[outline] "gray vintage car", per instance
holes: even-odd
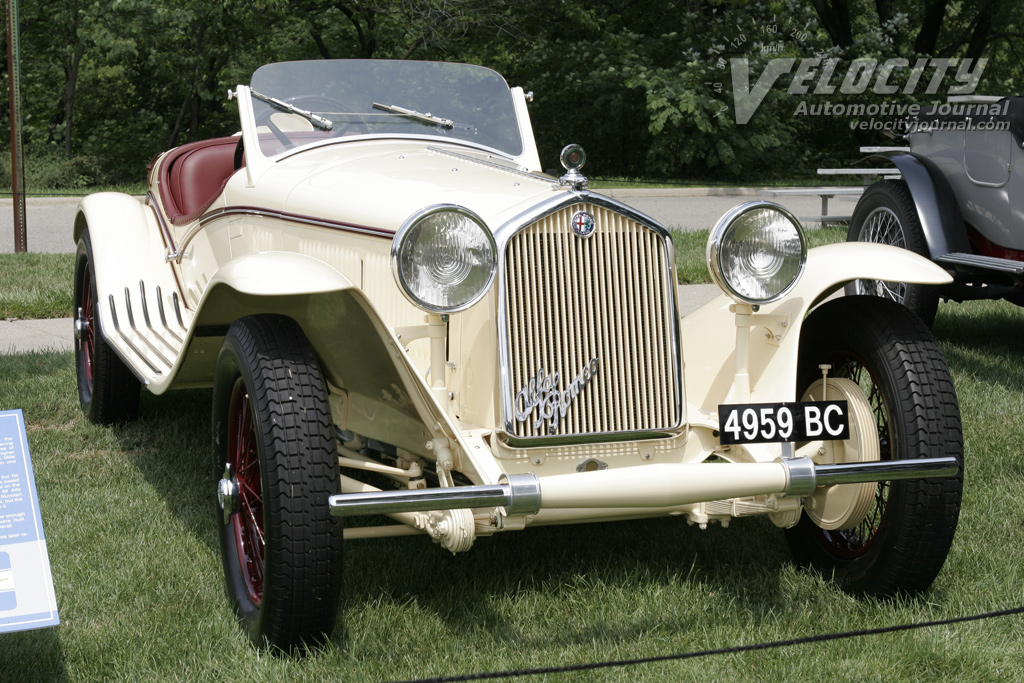
[[[954,281],[943,286],[859,280],[847,286],[849,294],[875,294],[894,299],[914,311],[929,325],[934,321],[938,300],[1004,299],[1024,306],[1024,101],[1024,97],[959,96],[942,105],[929,105],[905,122],[907,149],[881,152],[879,156],[891,163],[898,178],[888,178],[871,185],[859,200],[851,220],[847,241],[874,242],[903,247],[935,261],[952,275]]]

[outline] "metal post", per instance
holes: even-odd
[[[10,115],[12,166],[12,186],[14,221],[14,252],[27,252],[26,213],[24,187],[24,159],[22,141],[22,117],[20,59],[20,37],[18,7],[17,0],[7,0],[7,35]]]

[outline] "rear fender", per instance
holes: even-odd
[[[97,288],[101,299],[113,289],[112,281],[125,281],[125,271],[136,271],[128,280],[145,277],[150,262],[162,262],[165,249],[152,209],[130,195],[109,192],[89,195],[80,202],[76,214],[73,230],[73,238],[76,244],[88,226],[92,246]]]
[[[911,193],[924,234],[931,259],[950,253],[970,253],[971,249],[964,226],[964,221],[952,189],[947,179],[931,160],[916,154],[905,152],[890,152],[871,157],[888,160],[898,168]]]
[[[726,401],[744,403],[760,403],[796,400],[796,376],[800,337],[803,321],[815,306],[839,290],[849,281],[860,278],[931,284],[945,284],[952,280],[942,268],[908,250],[872,243],[839,243],[809,250],[805,272],[796,287],[780,301],[761,306],[750,318],[749,368],[749,395],[737,397],[733,388],[737,367],[735,351],[737,335],[736,314],[729,310],[734,301],[723,295],[682,319],[680,325],[685,354],[685,382],[688,403],[711,415],[717,415],[718,405]]]
[[[98,193],[85,197],[79,204],[73,228],[73,237],[77,244],[88,227],[100,322],[100,331],[110,346],[151,390],[153,380],[165,375],[162,370],[156,371],[157,366],[140,337],[129,330],[129,317],[126,313],[126,300],[139,296],[144,282],[149,298],[157,291],[171,293],[178,289],[171,267],[165,261],[166,248],[152,207],[131,196],[117,193]],[[165,358],[173,358],[180,349],[179,341],[170,346],[162,344],[158,352]],[[118,311],[121,332],[113,313],[114,308]]]

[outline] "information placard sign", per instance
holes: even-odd
[[[55,594],[22,411],[18,410],[0,411],[0,632],[15,631],[47,627],[59,624]]]

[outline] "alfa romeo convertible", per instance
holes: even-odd
[[[229,93],[239,112],[240,134],[178,146],[153,160],[145,199],[105,192],[84,198],[75,219],[75,345],[81,406],[90,421],[105,424],[132,419],[139,411],[141,388],[156,396],[177,388],[211,388],[213,470],[208,491],[219,531],[227,593],[246,633],[258,645],[294,652],[330,637],[337,618],[343,541],[405,535],[427,535],[442,551],[467,552],[478,538],[537,526],[674,516],[700,527],[760,514],[784,530],[796,561],[816,569],[849,593],[888,596],[926,591],[942,567],[956,528],[962,489],[962,439],[957,399],[943,356],[926,326],[897,303],[871,296],[832,296],[856,278],[942,285],[950,275],[922,257],[884,244],[848,243],[808,249],[799,221],[777,204],[753,201],[730,210],[711,231],[705,256],[721,297],[681,317],[673,241],[660,223],[587,187],[582,147],[566,146],[561,177],[544,174],[531,128],[527,94],[487,68],[462,64],[382,61],[318,61],[269,64]]]

